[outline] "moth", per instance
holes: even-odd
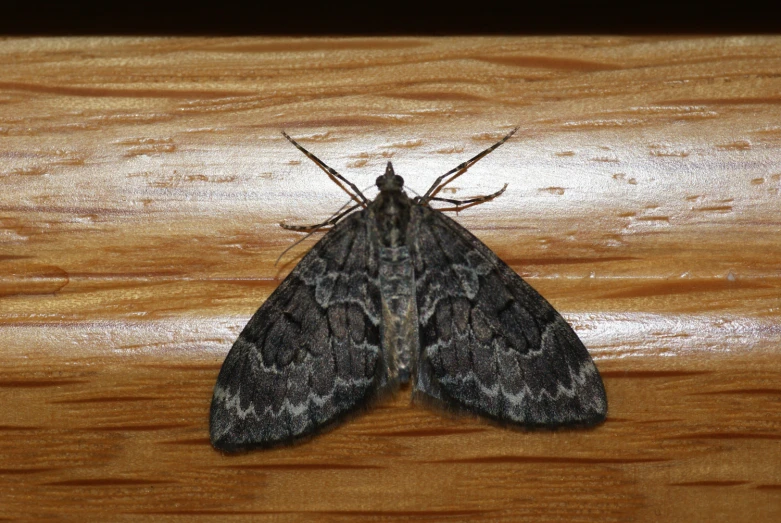
[[[502,424],[527,428],[595,425],[606,419],[607,403],[603,382],[586,348],[560,314],[480,240],[430,204],[441,201],[460,208],[488,201],[501,194],[506,187],[491,195],[462,200],[437,197],[440,190],[510,138],[518,130],[438,178],[422,196],[410,197],[390,161],[375,182],[380,194],[370,201],[357,187],[283,132],[284,136],[350,194],[355,204],[326,222],[302,229],[311,230],[328,225],[333,227],[317,242],[247,323],[225,359],[215,385],[210,414],[210,436],[213,447],[228,452],[293,443],[335,425],[351,413],[411,382],[414,400],[487,417]]]

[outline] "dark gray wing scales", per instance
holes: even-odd
[[[323,429],[366,402],[388,383],[386,366],[381,354],[380,341],[381,297],[377,282],[377,260],[374,247],[367,236],[366,212],[357,212],[344,219],[317,243],[249,321],[228,354],[216,381],[210,416],[210,434],[213,447],[226,451],[236,451],[294,441]]]
[[[415,273],[421,349],[415,386],[417,391],[440,401],[481,414],[500,421],[529,427],[540,426],[591,425],[604,421],[608,404],[601,378],[588,352],[571,328],[551,305],[471,233],[440,212],[423,206],[415,206],[412,210],[411,252]]]

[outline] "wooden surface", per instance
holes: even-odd
[[[499,521],[780,521],[781,505],[781,37],[640,39],[578,38],[324,39],[0,39],[0,518],[149,519],[180,521],[180,516],[283,521],[318,517],[329,520],[449,519]],[[453,418],[409,403],[409,392],[304,445],[237,456],[223,456],[208,445],[207,416],[214,380],[227,350],[248,319],[315,239],[306,241],[274,266],[275,259],[300,235],[280,229],[277,222],[312,223],[326,217],[346,201],[345,195],[279,135],[283,128],[362,188],[370,186],[390,157],[410,188],[422,192],[435,178],[520,124],[518,135],[459,179],[447,196],[481,195],[509,184],[505,195],[458,217],[558,308],[579,332],[604,376],[609,402],[608,422],[594,430],[526,433],[499,428],[471,418]]]

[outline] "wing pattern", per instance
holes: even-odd
[[[606,396],[600,376],[589,354],[572,329],[550,304],[471,233],[440,212],[424,206],[412,206],[410,248],[415,273],[420,339],[421,344],[416,384],[417,391],[442,402],[504,422],[526,426],[593,425],[604,420],[607,408]]]
[[[215,385],[210,417],[211,443],[220,450],[233,451],[290,442],[319,431],[366,402],[387,383],[386,370],[381,350],[381,300],[377,277],[377,255],[367,232],[366,211],[350,214],[320,240],[252,317],[234,344],[226,358]]]

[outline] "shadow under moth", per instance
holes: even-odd
[[[366,198],[358,188],[283,132],[285,137],[329,175],[351,197],[354,204],[320,225],[287,228],[312,231],[325,226],[333,227],[311,249],[247,323],[225,359],[215,384],[210,415],[210,438],[215,449],[232,452],[291,443],[329,428],[356,410],[412,381],[413,399],[447,408],[474,413],[504,424],[528,428],[595,425],[605,420],[607,403],[603,382],[586,348],[558,312],[475,236],[430,204],[446,202],[459,209],[493,199],[505,190],[483,197],[461,200],[437,197],[441,189],[511,137],[516,128],[497,143],[438,178],[424,195],[410,198],[390,162],[376,182],[379,193],[373,201]]]

